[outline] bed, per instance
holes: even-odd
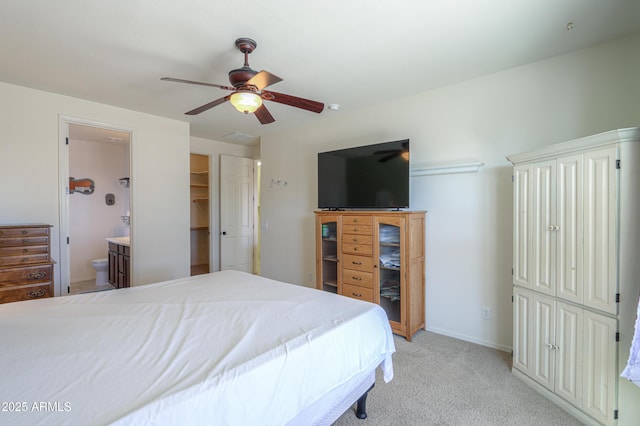
[[[0,424],[119,424],[295,425],[330,424],[372,387],[378,366],[386,383],[393,378],[392,354],[395,348],[386,314],[379,306],[304,287],[284,283],[236,271],[224,271],[125,289],[0,305]]]

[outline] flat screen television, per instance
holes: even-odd
[[[404,139],[370,145],[318,153],[318,208],[325,209],[397,209],[409,207],[409,139]]]

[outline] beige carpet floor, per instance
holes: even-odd
[[[582,425],[579,421],[512,375],[511,370],[511,355],[505,352],[421,330],[414,337],[411,343],[395,335],[396,352],[393,357],[394,369],[394,379],[386,385],[378,370],[375,388],[370,391],[367,402],[368,419],[360,420],[355,417],[355,406],[344,414],[335,422],[333,426],[418,425],[490,425],[521,426],[525,425],[554,426]]]

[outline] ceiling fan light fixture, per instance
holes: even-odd
[[[250,113],[254,113],[262,104],[262,98],[257,94],[253,92],[249,91],[237,91],[232,94],[229,99],[231,103],[237,110],[246,114]]]

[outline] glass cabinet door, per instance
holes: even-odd
[[[321,223],[321,257],[322,261],[321,268],[321,272],[322,290],[328,291],[334,293],[338,293],[338,232],[337,221],[334,220]]]
[[[402,319],[402,298],[404,297],[401,284],[403,274],[401,258],[401,221],[396,224],[384,223],[378,223],[378,233],[379,275],[379,297],[380,305],[386,312],[389,320],[400,323]]]

